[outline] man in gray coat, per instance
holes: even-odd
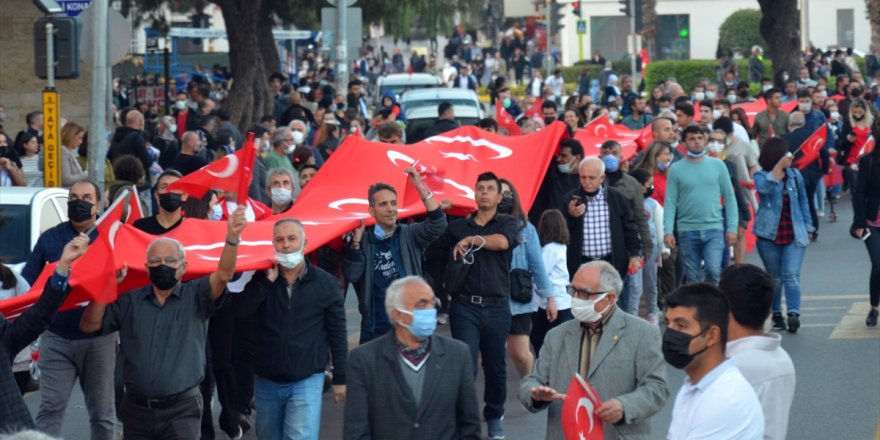
[[[435,328],[438,302],[428,284],[419,276],[408,276],[392,282],[386,292],[384,306],[393,323],[393,331],[351,351],[347,372],[348,387],[344,421],[344,440],[376,439],[391,440],[431,439],[436,440],[476,440],[480,438],[480,421],[468,345],[447,337],[432,334]]]
[[[565,439],[561,423],[561,411],[570,380],[576,372],[594,387],[603,403],[595,412],[604,422],[605,440],[628,439],[648,439],[656,437],[651,435],[649,418],[663,407],[669,394],[666,378],[666,366],[661,350],[661,339],[659,329],[643,320],[617,310],[615,302],[623,283],[617,271],[609,263],[600,260],[587,263],[580,267],[569,286],[569,292],[572,296],[572,312],[575,318],[551,330],[547,335],[532,373],[521,381],[518,396],[520,402],[532,413],[549,407],[546,439]]]
[[[362,318],[360,344],[365,343],[392,330],[392,325],[383,308],[386,288],[395,280],[410,275],[422,275],[422,255],[427,246],[446,231],[447,220],[439,204],[422,181],[416,168],[409,167],[405,170],[422,200],[427,212],[427,220],[418,223],[398,224],[398,198],[396,188],[384,183],[375,183],[368,190],[369,212],[376,222],[375,226],[369,228],[359,227],[344,252],[343,273],[346,281],[353,284],[359,300],[359,309]]]

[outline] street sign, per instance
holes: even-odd
[[[43,105],[44,127],[43,137],[44,182],[44,187],[61,187],[60,174],[60,152],[59,148],[60,144],[59,115],[59,96],[57,90],[53,89],[46,89],[43,93]]]
[[[227,38],[227,34],[225,30],[221,29],[195,28],[190,28],[174,27],[169,30],[168,36],[172,37],[187,38],[218,38],[223,39]],[[299,30],[273,30],[272,33],[275,40],[300,40],[311,39],[313,36],[311,31]]]
[[[579,35],[583,35],[587,33],[586,28],[587,30],[586,21],[587,20],[577,20],[577,34]]]
[[[82,12],[89,8],[92,0],[56,0],[63,9],[65,14],[69,17],[76,17]]]

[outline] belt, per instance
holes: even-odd
[[[582,255],[581,260],[582,263],[585,263],[589,262],[602,260],[605,261],[609,261],[611,258],[611,253],[598,257],[594,257]]]
[[[500,304],[504,301],[508,301],[506,297],[485,297],[477,295],[459,295],[453,298],[459,302],[480,306],[482,307]]]
[[[137,396],[131,393],[126,393],[125,398],[131,402],[141,406],[153,409],[165,409],[175,405],[191,397],[193,397],[199,394],[199,390],[198,385],[182,392],[170,395],[152,398]]]

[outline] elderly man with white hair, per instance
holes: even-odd
[[[344,439],[358,439],[371,438],[388,440],[431,439],[480,439],[480,420],[468,346],[462,342],[435,334],[438,301],[429,285],[420,276],[409,276],[396,280],[388,287],[385,298],[385,308],[395,330],[351,351],[348,370],[348,394],[345,412]]]
[[[561,420],[562,407],[572,376],[577,373],[594,388],[603,402],[594,412],[603,422],[605,439],[652,439],[650,418],[663,408],[669,394],[659,329],[646,321],[617,309],[616,300],[623,286],[622,278],[612,265],[604,261],[592,261],[579,268],[567,289],[572,298],[572,313],[575,318],[551,330],[547,335],[532,373],[523,379],[519,387],[518,398],[528,411],[535,412],[548,408],[547,439],[564,439]]]
[[[205,347],[209,319],[221,302],[234,272],[240,235],[246,225],[243,206],[231,216],[217,270],[208,276],[181,283],[187,267],[185,250],[179,241],[165,237],[157,238],[148,246],[145,266],[149,275],[150,285],[119,295],[116,301],[109,304],[90,302],[81,320],[80,329],[86,333],[101,332],[105,335],[119,330],[120,348],[124,357],[123,369],[125,394],[119,413],[125,438],[157,439],[162,438],[199,438],[203,404],[199,390],[205,371]]]

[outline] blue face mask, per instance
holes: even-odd
[[[208,215],[208,219],[214,221],[216,221],[221,220],[222,216],[222,208],[219,204],[215,204],[212,209],[212,210]]]
[[[708,149],[704,148],[705,149],[698,153],[695,153],[689,150],[688,149],[687,154],[690,158],[694,158],[694,159],[703,157],[704,156],[708,153]]]
[[[385,233],[383,228],[377,224],[378,225],[375,225],[373,229],[375,238],[380,241],[384,240],[390,237],[393,235],[393,231],[390,235]]]
[[[657,165],[658,169],[662,172],[667,170],[669,167],[671,163],[669,162],[658,162]]]
[[[505,108],[509,108],[512,102],[510,98],[504,98],[503,103],[503,107]]]
[[[616,156],[612,155],[607,155],[602,157],[602,160],[605,166],[606,173],[612,173],[616,172],[619,168],[619,160]]]
[[[400,323],[406,328],[419,340],[425,340],[433,334],[436,328],[437,320],[437,309],[435,308],[409,311],[398,308],[397,310],[413,317],[413,322],[408,326]]]

